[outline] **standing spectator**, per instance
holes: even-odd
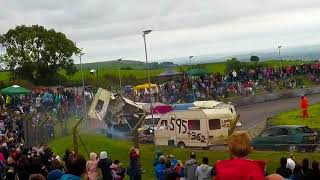
[[[69,161],[67,161],[71,154],[70,150],[68,149],[65,150],[65,155],[64,155],[62,160],[63,160],[66,166],[67,166],[67,162]]]
[[[74,154],[73,154],[68,158],[67,162],[68,161],[66,168],[67,169],[67,173],[62,176],[60,180],[81,180],[81,176],[85,173],[86,169],[86,161],[82,155]]]
[[[186,161],[185,167],[184,170],[184,176],[186,180],[196,180],[195,174],[197,166],[198,166],[196,160],[196,154],[195,152],[191,152],[190,156],[190,160]]]
[[[288,168],[286,167],[287,163],[287,159],[284,157],[283,156],[280,160],[280,167],[276,170],[276,174],[278,174],[284,177],[285,178],[289,178],[292,173],[292,171]]]
[[[98,167],[102,170],[101,171],[102,174],[103,180],[112,180],[112,173],[110,167],[112,164],[112,160],[108,158],[107,152],[106,151],[102,151],[100,154],[100,159],[98,163]]]
[[[163,155],[162,154],[159,158],[159,162],[157,166],[155,168],[155,172],[157,180],[165,180],[164,177],[164,173],[166,169],[166,157]]]
[[[168,160],[165,164],[166,169],[164,173],[164,180],[177,180],[178,177],[179,179],[179,174],[173,169],[172,168],[172,164],[170,160]]]
[[[217,162],[215,167],[216,172],[216,176],[215,180],[226,180],[224,179],[233,180],[245,180],[249,179],[260,180],[265,180],[265,173],[266,163],[263,161],[256,161],[247,159],[247,156],[253,151],[251,137],[247,132],[243,131],[239,131],[234,133],[229,137],[228,144],[229,150],[231,154],[231,160],[224,160]]]
[[[127,174],[129,175],[129,179],[132,180],[140,180],[142,179],[141,174],[142,176],[141,166],[139,162],[139,150],[134,148],[131,148],[129,155],[130,159],[129,165],[127,169]]]
[[[156,156],[153,162],[153,167],[156,167],[159,163],[159,158],[162,154],[163,155],[162,151],[158,150],[156,153]]]
[[[305,175],[305,180],[311,180],[320,179],[320,175],[319,164],[318,162],[314,160],[312,163],[312,170],[310,170],[308,174]]]
[[[98,163],[97,154],[93,152],[91,152],[90,155],[90,159],[87,163],[86,167],[88,180],[96,180],[97,178],[97,173],[98,175],[97,171]]]
[[[211,180],[213,175],[213,168],[209,166],[208,165],[208,159],[207,157],[203,157],[203,163],[199,166],[198,166],[196,170],[196,174],[195,175],[197,180]]]
[[[289,179],[294,180],[301,180],[303,179],[303,175],[301,166],[298,164],[296,164],[292,174],[289,178]]]
[[[111,168],[113,177],[114,179],[112,180],[123,180],[125,176],[125,169],[122,168],[119,160],[115,160],[111,166],[110,168]]]
[[[306,157],[304,160],[303,158],[302,165],[302,172],[304,176],[307,174],[309,174],[311,170],[309,167],[309,161]]]

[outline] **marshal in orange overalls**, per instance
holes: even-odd
[[[301,97],[300,105],[302,112],[302,114],[303,118],[307,118],[309,117],[308,112],[308,105],[309,107],[308,99],[304,96]]]

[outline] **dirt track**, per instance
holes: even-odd
[[[240,122],[242,123],[242,127],[236,129],[241,130],[251,130],[255,128],[257,124],[264,122],[268,117],[271,117],[281,112],[288,111],[292,109],[299,108],[300,103],[300,99],[298,98],[291,98],[287,99],[283,99],[275,101],[272,101],[261,103],[238,107],[237,111],[240,115]],[[320,103],[320,94],[316,95],[314,95],[308,96],[309,102],[309,104],[313,104]]]

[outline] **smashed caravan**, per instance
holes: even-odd
[[[90,127],[95,128],[105,129],[109,135],[116,136],[125,136],[129,134],[132,130],[141,126],[142,121],[145,111],[139,105],[132,101],[121,96],[101,88],[99,88],[90,107],[88,114],[88,117],[90,121]]]
[[[221,145],[225,144],[228,137],[233,131],[240,116],[237,114],[233,105],[219,102],[213,102],[205,101],[201,102],[199,101],[194,103],[192,108],[187,110],[176,111],[170,112],[161,117],[158,123],[157,130],[155,133],[155,141],[154,141],[156,145],[162,145],[177,146],[182,148],[187,147],[208,147],[216,145]]]

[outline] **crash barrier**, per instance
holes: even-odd
[[[232,101],[232,103],[239,107],[240,106],[244,106],[253,104],[266,102],[269,101],[273,101],[281,99],[292,98],[299,97],[302,95],[309,95],[320,94],[320,86],[316,86],[316,87],[307,88],[295,89],[291,89],[278,92],[274,92],[263,95],[253,95],[246,97],[242,97],[238,99]]]

